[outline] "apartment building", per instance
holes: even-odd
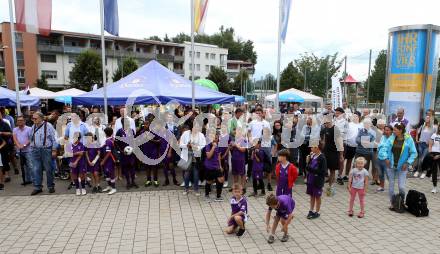
[[[69,85],[69,75],[74,65],[79,54],[84,51],[91,50],[96,51],[100,56],[101,52],[101,41],[99,35],[53,30],[49,37],[20,32],[16,32],[17,58],[19,83],[21,87],[28,85],[32,87],[40,76],[44,75],[47,79],[49,86],[55,88],[63,88]],[[112,82],[112,76],[120,64],[125,58],[132,57],[136,59],[141,67],[150,60],[156,60],[178,74],[184,76],[185,49],[184,45],[176,43],[118,37],[106,36],[105,41],[106,56],[105,58],[108,82]],[[12,59],[10,29],[8,21],[0,24],[0,71],[5,74],[9,89],[15,87],[14,81]]]
[[[228,49],[218,47],[218,46],[209,44],[195,43],[194,48],[195,55],[194,56],[194,79],[203,79],[207,78],[209,74],[212,67],[219,67],[226,70],[227,66],[227,61]],[[189,79],[191,78],[191,67],[192,69],[191,60],[192,54],[190,42],[184,42],[185,51],[184,76]]]
[[[246,70],[249,75],[249,79],[252,79],[255,72],[255,67],[253,63],[251,62],[244,61],[240,60],[227,60],[227,70],[228,78],[234,78],[239,74],[240,70]]]

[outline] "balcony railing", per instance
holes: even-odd
[[[157,60],[167,61],[171,62],[174,61],[174,57],[173,55],[165,54],[157,54]]]
[[[174,56],[174,62],[184,62],[184,58],[185,60],[184,56],[181,56],[178,55]]]
[[[39,44],[38,47],[38,51],[41,52],[48,52],[63,53],[63,47],[60,45],[55,45],[43,44]]]
[[[174,72],[177,74],[184,75],[184,70],[182,69],[174,69]]]

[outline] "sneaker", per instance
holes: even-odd
[[[153,182],[154,186],[155,187],[159,187],[159,182],[157,180]]]
[[[152,182],[148,180],[147,180],[144,185],[146,186],[144,187],[148,187],[152,185]]]
[[[344,183],[341,177],[338,177],[337,179],[337,183],[340,185],[344,185]]]
[[[379,187],[379,188],[376,189],[376,192],[384,192],[384,188]]]
[[[268,238],[267,242],[270,244],[274,243],[275,239],[276,238],[272,235],[271,234]]]
[[[185,183],[183,181],[180,185],[180,187],[185,187]]]
[[[97,186],[97,193],[102,193],[103,190],[102,190],[101,186]]]
[[[349,217],[353,217],[353,211],[349,211],[348,214]]]
[[[434,194],[437,193],[437,189],[438,188],[434,187],[431,192]]]
[[[52,187],[51,189],[50,187],[48,191],[50,194],[55,193],[55,189]]]
[[[81,194],[81,189],[76,189],[76,196],[80,196]]]
[[[413,177],[417,178],[419,176],[419,172],[415,172],[413,176]]]
[[[96,186],[92,188],[92,194],[96,194],[97,192],[97,187]]]
[[[140,187],[134,182],[132,184],[132,188],[133,187],[137,189]]]
[[[126,187],[127,191],[128,190],[133,186],[131,184],[127,184]]]
[[[314,214],[314,212],[313,211],[309,211],[308,216],[307,214],[307,219],[312,219],[312,218]]]
[[[112,190],[112,187],[110,186],[108,186],[101,191],[103,192],[108,192]]]
[[[211,199],[209,195],[205,195],[204,200],[208,202],[211,202]]]
[[[284,234],[281,240],[281,242],[287,242],[289,238],[290,237],[286,234]]]
[[[199,186],[205,186],[206,182],[206,181],[201,182],[199,179]]]
[[[369,184],[373,186],[374,185],[376,185],[376,183],[377,182],[373,181]]]
[[[225,181],[223,185],[223,188],[227,188],[228,186],[228,181]]]
[[[312,217],[311,219],[315,219],[320,217],[320,214],[317,212],[315,212]]]
[[[256,197],[257,196],[257,192],[254,192],[250,194],[249,197]]]
[[[236,234],[236,236],[240,237],[245,233],[245,229],[244,228],[242,229],[240,228]]]
[[[200,195],[200,193],[198,192],[196,192],[193,194],[197,197],[201,196]]]
[[[270,183],[268,183],[267,186],[267,190],[269,191],[273,191],[273,189]]]
[[[260,195],[261,196],[265,196],[266,194],[264,190],[263,190]]]
[[[424,179],[426,177],[426,173],[422,173],[420,177],[422,179]]]
[[[181,194],[186,195],[188,194],[188,191],[186,190]]]
[[[217,197],[217,199],[216,197],[214,201],[217,202],[222,202],[225,200],[221,197]]]
[[[365,213],[364,212],[360,212],[357,217],[359,218],[363,218],[365,215]]]
[[[33,190],[31,194],[31,196],[32,196],[42,193],[42,190],[40,189],[36,190]]]
[[[112,195],[117,192],[117,190],[113,188],[108,192],[108,195]]]
[[[86,195],[87,194],[86,189],[81,189],[81,195]]]
[[[163,185],[161,186],[166,186],[170,185],[170,183],[169,179],[166,179]]]
[[[345,182],[349,182],[347,181],[349,180],[347,176],[345,176],[341,179]]]
[[[175,179],[174,178],[173,183],[175,186],[179,186],[181,184]]]

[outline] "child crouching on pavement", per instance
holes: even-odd
[[[293,213],[295,206],[295,202],[290,195],[284,195],[276,196],[271,194],[266,198],[266,203],[269,207],[266,214],[266,222],[267,232],[270,233],[268,239],[268,243],[270,244],[274,243],[275,239],[275,232],[279,222],[281,223],[284,234],[280,242],[287,242],[289,237],[288,232],[288,226],[291,222],[293,218]],[[277,211],[271,228],[270,221],[272,209],[274,209]]]
[[[231,205],[231,215],[228,219],[228,226],[225,230],[226,234],[231,234],[235,233],[239,237],[243,235],[245,231],[245,223],[247,220],[247,202],[246,198],[242,195],[243,191],[241,184],[235,183],[232,188],[232,192],[233,196],[230,201]],[[238,232],[237,230],[238,227]]]

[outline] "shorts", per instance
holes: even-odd
[[[352,147],[347,145],[345,145],[344,150],[344,158],[350,160],[354,158],[356,153],[356,147]]]
[[[339,170],[339,153],[337,152],[326,152],[324,154],[326,158],[327,164],[327,168],[334,171]]]
[[[86,167],[78,167],[74,168],[71,168],[71,173],[76,175],[83,174],[87,173],[87,171]]]
[[[306,193],[307,194],[313,197],[321,197],[322,195],[323,189],[321,188],[316,187],[311,184],[307,184]]]
[[[228,221],[228,226],[234,226],[234,228],[239,226],[238,225],[234,219],[233,218]],[[243,223],[244,225],[246,221],[247,220],[245,215],[241,215],[241,216]]]
[[[205,170],[205,179],[208,181],[213,181],[218,178],[223,176],[222,172],[219,170]]]

